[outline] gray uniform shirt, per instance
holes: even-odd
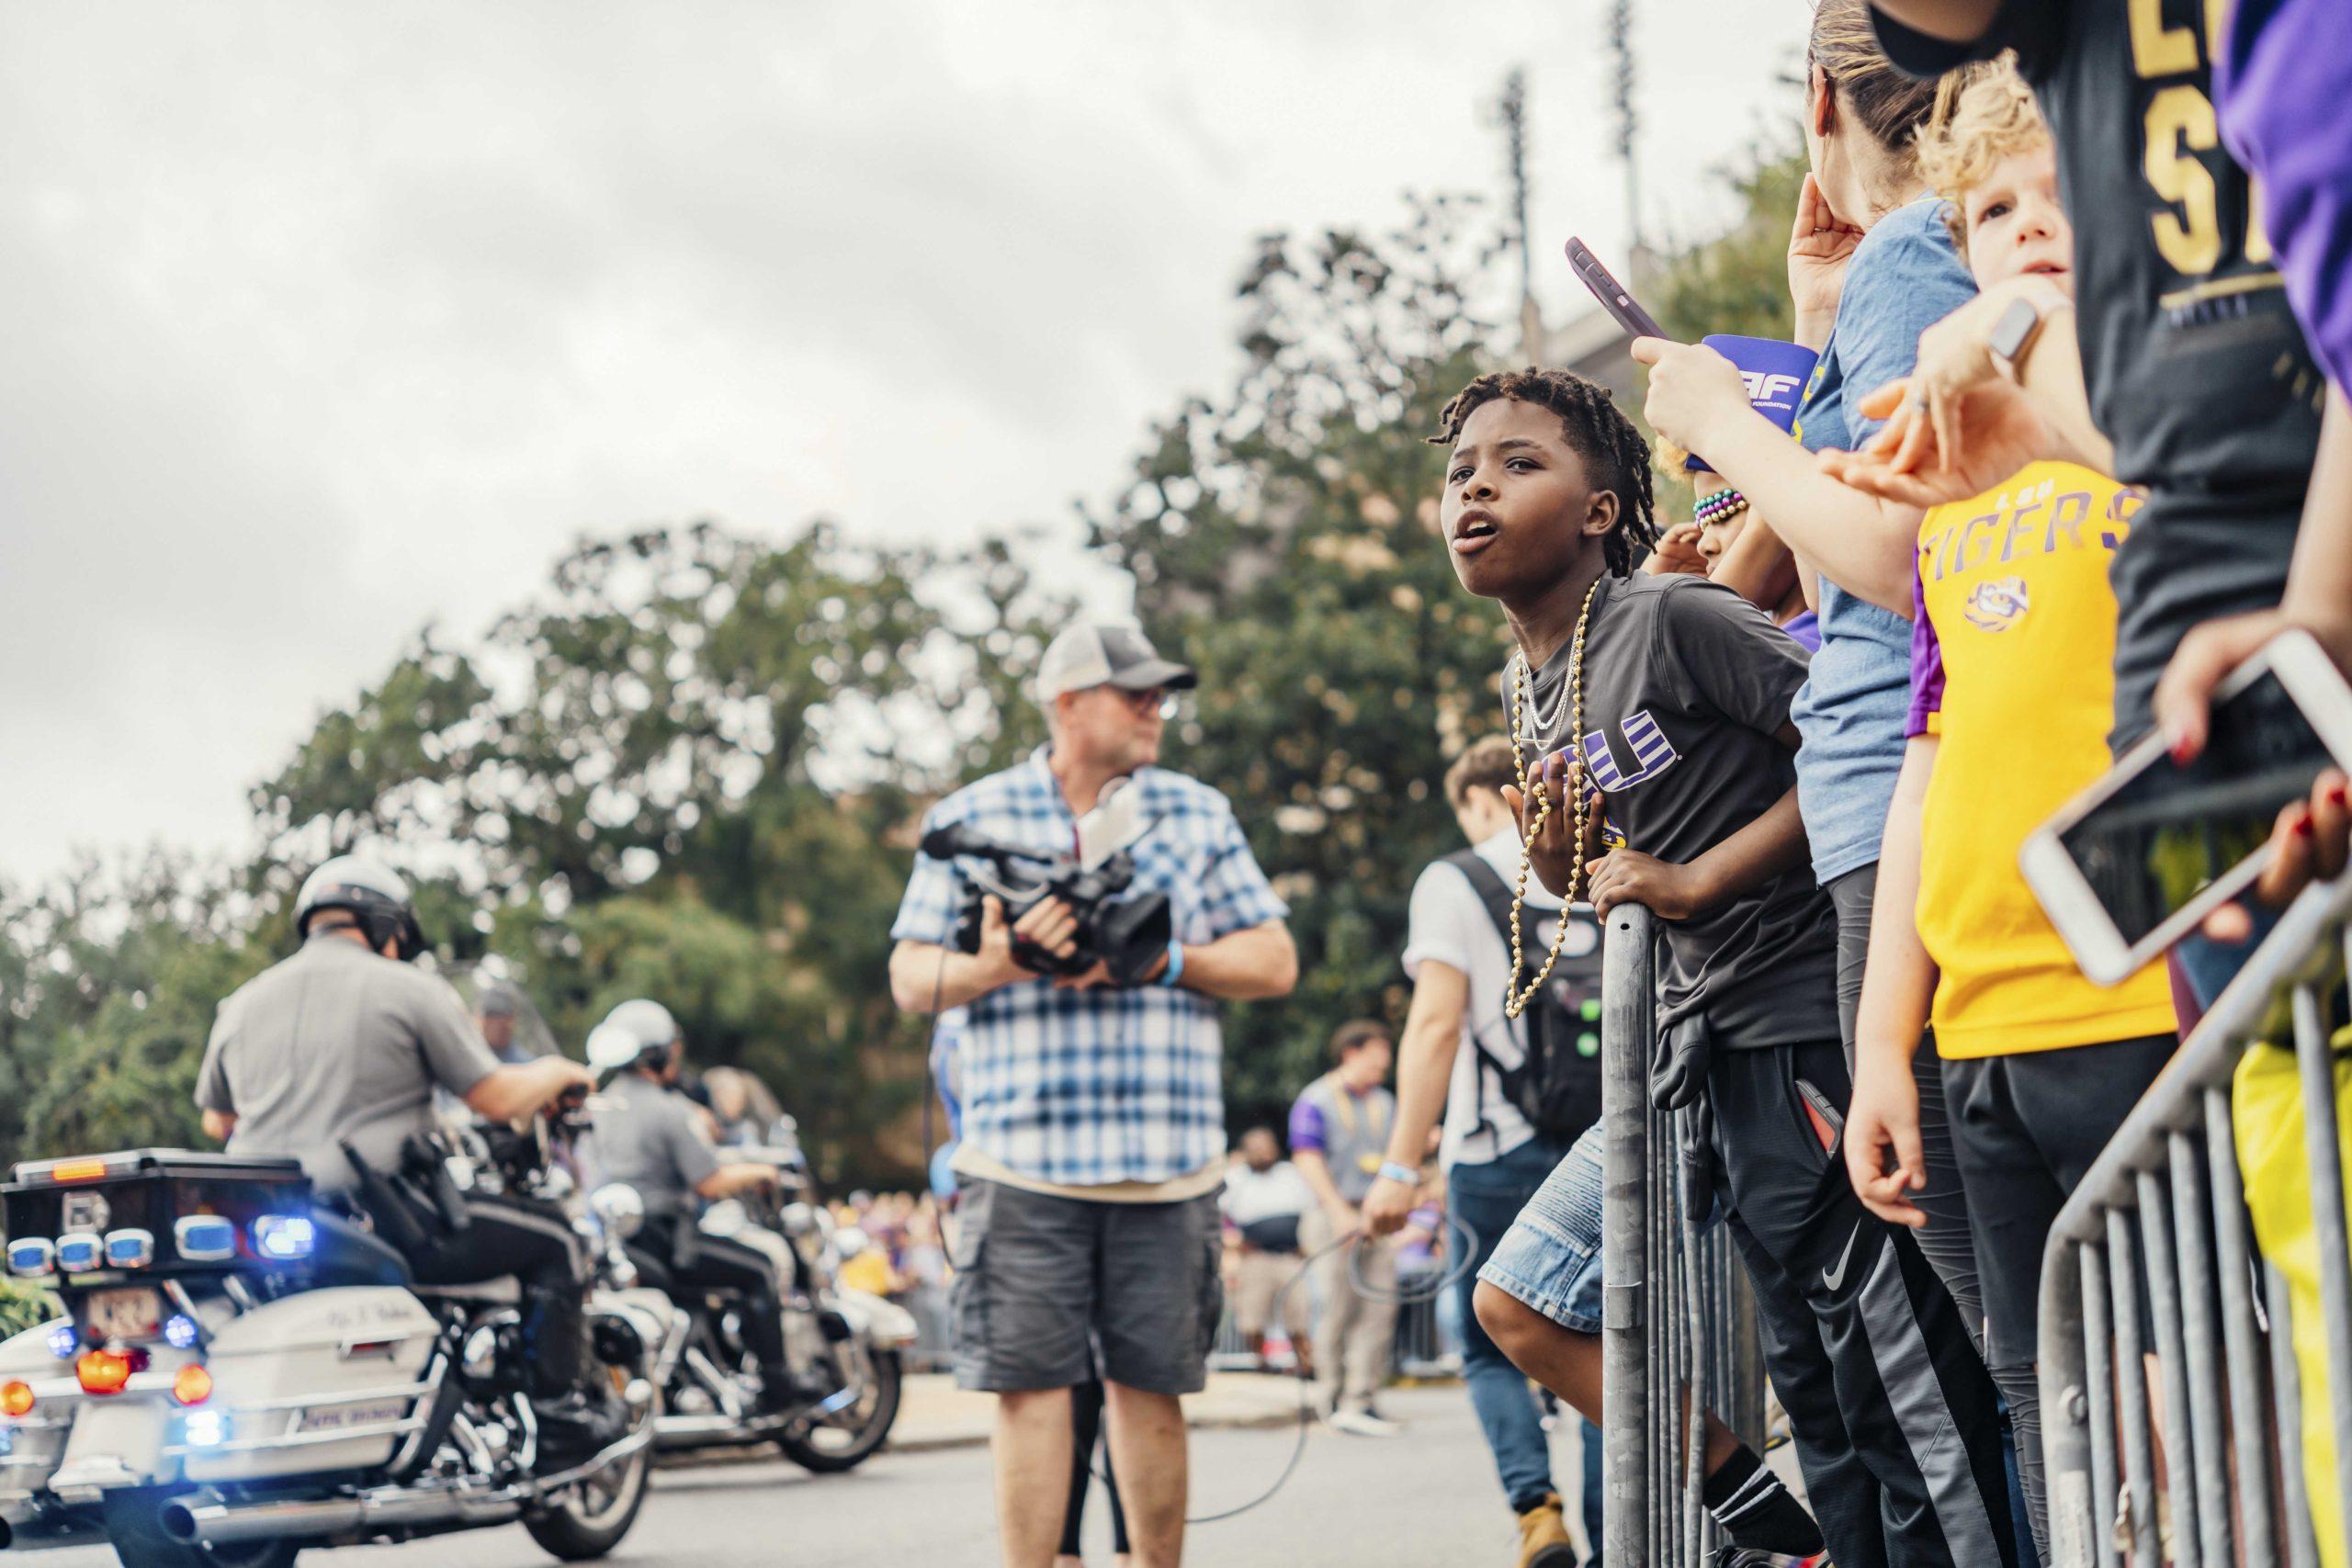
[[[436,1084],[462,1097],[499,1065],[449,985],[432,975],[368,950],[350,938],[321,932],[292,955],[255,977],[221,1002],[195,1090],[198,1106],[239,1118],[228,1145],[231,1154],[298,1158],[321,1190],[347,1188],[355,1179],[337,1145],[347,1140],[373,1168],[392,1169],[404,1137],[433,1126],[433,1091]]]
[[[1808,671],[1806,651],[1735,592],[1691,575],[1637,575],[1603,581],[1593,604],[1584,658],[1583,755],[1605,801],[1611,840],[1669,863],[1687,864],[1761,816],[1789,790],[1794,779],[1793,754],[1775,738]],[[1835,914],[1808,867],[1798,867],[1690,919],[1659,922],[1666,940],[1660,1025],[1702,1013],[1720,1046],[1735,1049],[1838,1040]],[[1535,714],[1569,728],[1571,640],[1537,672],[1531,694]],[[1569,737],[1546,733],[1546,751],[1567,749]]]
[[[693,1105],[684,1097],[636,1072],[623,1072],[600,1093],[587,1163],[594,1183],[623,1182],[638,1190],[650,1217],[676,1216],[690,1213],[694,1190],[719,1168],[716,1154],[695,1131]]]

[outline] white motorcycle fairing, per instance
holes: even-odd
[[[867,1292],[836,1285],[832,1292],[833,1303],[853,1329],[875,1350],[896,1349],[913,1343],[920,1334],[917,1322],[909,1311],[886,1299]]]

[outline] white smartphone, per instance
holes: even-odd
[[[2102,986],[2119,985],[2193,930],[2216,908],[2246,891],[2270,862],[2269,840],[2281,807],[2308,795],[2319,773],[2331,765],[2352,769],[2352,689],[2309,634],[2290,630],[2273,639],[2220,688],[2212,704],[2210,738],[2203,753],[2186,765],[2175,762],[2159,735],[2146,739],[2029,837],[2019,852],[2022,873],[2088,978]]]

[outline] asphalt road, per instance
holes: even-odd
[[[641,1568],[856,1568],[907,1564],[980,1568],[996,1562],[990,1472],[985,1449],[965,1448],[901,1454],[885,1452],[847,1476],[815,1478],[783,1461],[664,1469],[632,1535],[608,1562]],[[1517,1539],[1464,1391],[1449,1387],[1391,1392],[1383,1409],[1411,1423],[1405,1436],[1380,1440],[1313,1431],[1296,1472],[1277,1497],[1238,1518],[1198,1527],[1189,1536],[1187,1563],[1256,1568],[1466,1568],[1511,1562]],[[1244,1502],[1270,1484],[1291,1455],[1295,1429],[1196,1431],[1193,1440],[1193,1512],[1204,1515]],[[515,1527],[401,1546],[304,1554],[303,1568],[534,1568],[553,1562]],[[79,1550],[26,1558],[32,1568],[111,1568],[110,1551]],[[1098,1502],[1089,1512],[1090,1568],[1108,1568],[1107,1526]],[[1555,1475],[1571,1478],[1571,1441],[1564,1436],[1555,1443]]]

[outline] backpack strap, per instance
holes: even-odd
[[[1443,863],[1453,865],[1465,876],[1486,908],[1498,933],[1507,944],[1510,938],[1514,891],[1492,864],[1474,849],[1454,852],[1442,858]]]
[[[1514,891],[1489,862],[1474,848],[1453,852],[1442,858],[1442,863],[1451,864],[1463,874],[1481,901],[1508,955]],[[1485,1108],[1490,1078],[1509,1099],[1510,1079],[1518,1070],[1508,1066],[1486,1046],[1480,1029],[1468,1017],[1466,1032],[1476,1065],[1473,1074],[1475,1088],[1474,1133],[1495,1130]]]

